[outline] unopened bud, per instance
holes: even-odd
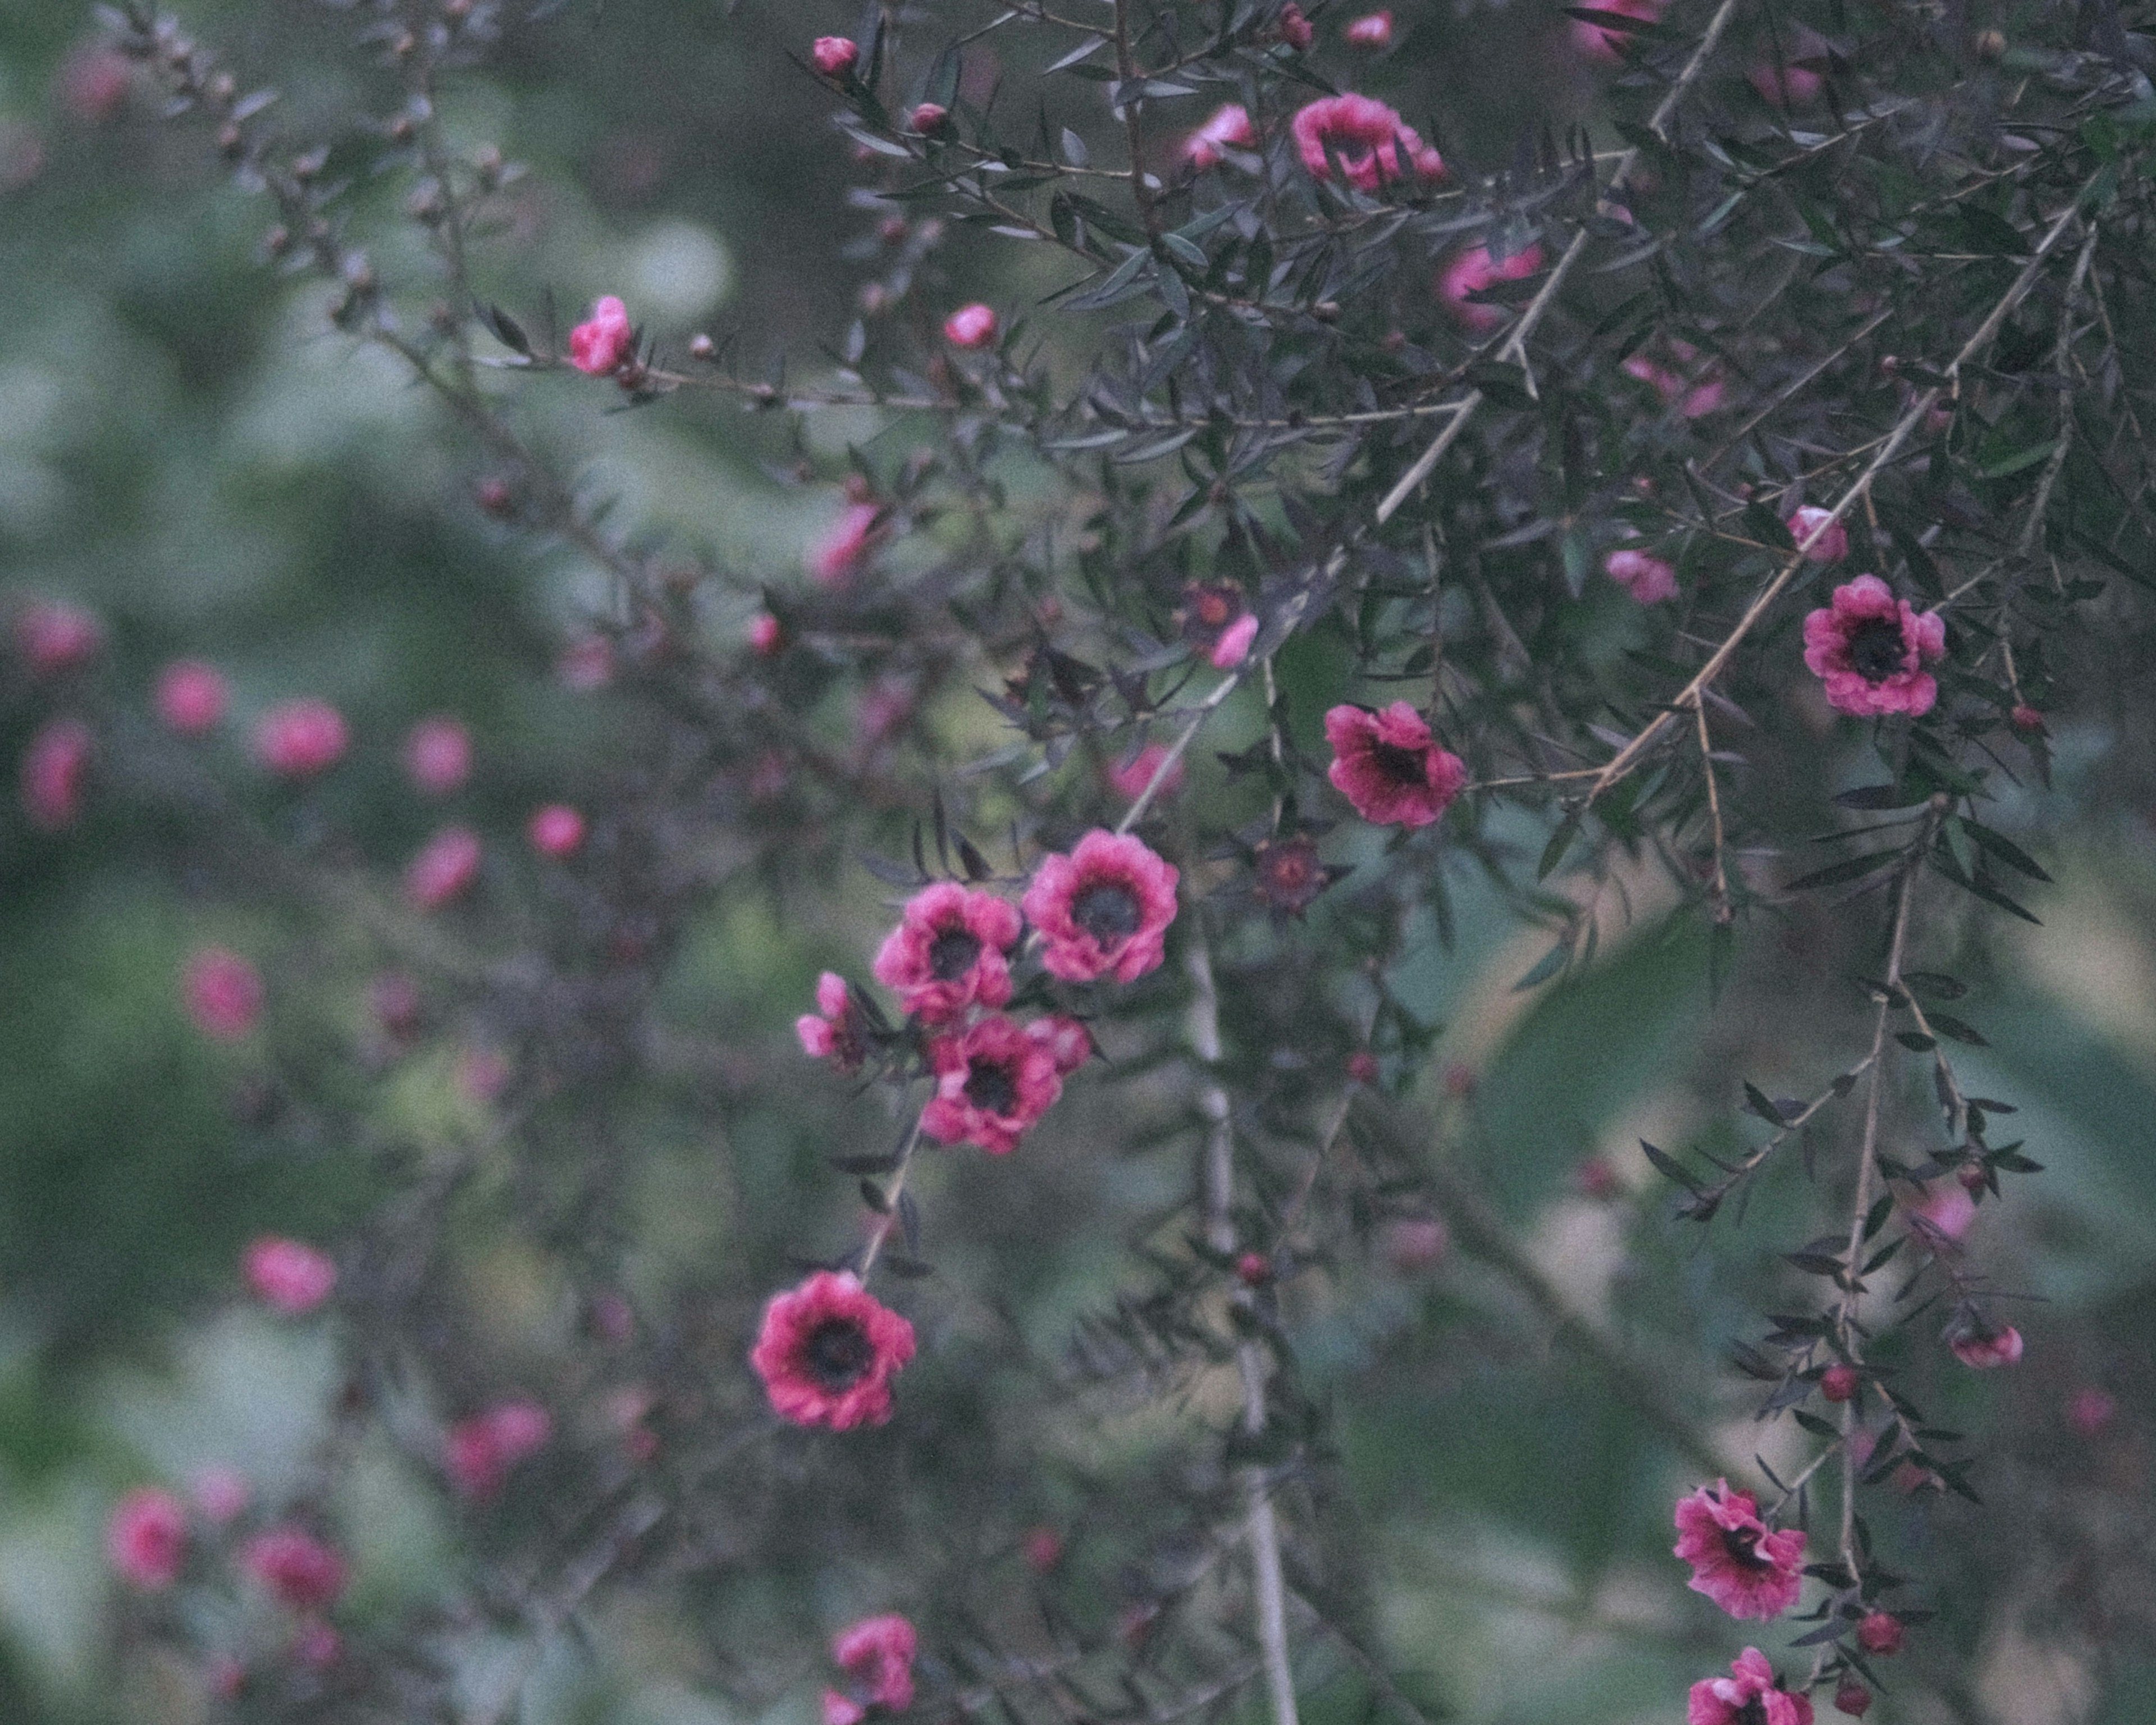
[[[1982,30],[1975,38],[1973,46],[1977,58],[1986,62],[1995,62],[2002,58],[2006,49],[2006,40],[2003,32],[1994,28]]]
[[[689,352],[691,357],[698,361],[709,362],[716,354],[716,344],[709,334],[699,332],[692,337],[689,344]]]

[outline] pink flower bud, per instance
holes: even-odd
[[[250,1242],[243,1256],[243,1276],[252,1291],[272,1309],[286,1317],[301,1316],[314,1310],[327,1299],[336,1286],[338,1273],[334,1261],[326,1254],[301,1242],[281,1237],[264,1236]]]
[[[1377,49],[1389,46],[1393,41],[1394,22],[1390,11],[1380,11],[1354,18],[1348,26],[1344,33],[1346,41],[1353,46]]]
[[[1825,530],[1804,555],[1809,562],[1823,564],[1838,562],[1847,555],[1849,542],[1846,528],[1840,521],[1830,521],[1831,511],[1816,506],[1804,506],[1796,510],[1784,523],[1793,539],[1800,546],[1816,530],[1825,525]]]
[[[34,735],[23,758],[20,771],[20,793],[24,811],[33,824],[48,832],[58,832],[73,824],[79,817],[83,783],[95,752],[95,740],[86,724],[72,717],[51,720]]]
[[[860,51],[857,44],[849,38],[828,36],[816,39],[812,45],[811,58],[816,70],[825,78],[841,79],[850,74],[859,61]]]
[[[1240,104],[1226,104],[1216,110],[1213,116],[1188,136],[1183,146],[1185,158],[1195,170],[1203,171],[1218,166],[1226,148],[1249,149],[1256,143],[1256,132],[1247,110]]]
[[[483,850],[479,835],[468,827],[454,825],[441,829],[408,864],[403,880],[406,900],[422,911],[439,909],[463,895],[479,876]]]
[[[1107,776],[1111,786],[1125,801],[1133,801],[1145,791],[1168,753],[1167,744],[1155,743],[1147,745],[1127,760],[1109,769]],[[1179,757],[1163,778],[1158,795],[1163,798],[1176,795],[1184,782],[1184,767]]]
[[[527,824],[527,837],[533,848],[546,856],[565,859],[581,848],[586,835],[586,824],[579,811],[566,804],[549,804],[535,811]]]
[[[181,980],[182,1001],[190,1020],[205,1034],[221,1040],[238,1040],[249,1034],[258,1021],[264,1000],[264,985],[259,972],[245,958],[224,948],[212,947],[198,950],[188,961]]]
[[[1861,1717],[1870,1708],[1872,1698],[1870,1690],[1853,1680],[1848,1680],[1837,1687],[1833,1698],[1833,1704],[1838,1712],[1854,1717]]]
[[[1215,670],[1227,670],[1240,665],[1246,657],[1259,631],[1259,620],[1255,614],[1245,613],[1224,629],[1208,655],[1209,662]]]
[[[405,770],[414,788],[428,796],[445,797],[460,788],[468,779],[472,766],[472,743],[466,726],[454,718],[441,716],[424,720],[412,728],[404,742],[403,757]]]
[[[572,328],[570,338],[571,365],[588,375],[604,376],[615,372],[632,354],[634,334],[624,303],[618,296],[606,295],[596,301],[591,319]]]
[[[1860,1374],[1855,1368],[1845,1363],[1837,1363],[1829,1367],[1823,1372],[1820,1383],[1820,1394],[1826,1401],[1837,1404],[1849,1402],[1856,1394],[1860,1383]]]
[[[18,647],[34,675],[47,679],[83,666],[95,656],[103,642],[103,627],[94,614],[69,603],[39,600],[27,605],[16,619],[15,631]]]
[[[450,1428],[444,1446],[444,1466],[456,1490],[469,1500],[483,1501],[498,1493],[513,1467],[547,1445],[552,1430],[551,1417],[543,1407],[533,1402],[520,1400],[501,1404]]]
[[[784,630],[778,618],[768,612],[761,612],[751,620],[747,631],[747,638],[752,651],[762,657],[772,657],[780,651],[784,644]]]
[[[319,699],[305,697],[282,702],[264,712],[256,724],[254,742],[257,757],[269,771],[295,780],[316,775],[336,763],[346,751],[350,737],[345,720],[336,708]]]
[[[909,115],[907,123],[909,131],[922,136],[929,136],[939,132],[948,121],[949,110],[942,105],[932,102],[924,102],[916,105]]]
[[[1253,1288],[1263,1286],[1273,1279],[1274,1271],[1271,1260],[1264,1253],[1248,1251],[1242,1254],[1237,1260],[1236,1274],[1239,1280],[1246,1286]]]
[[[1608,553],[1604,567],[1612,580],[1625,587],[1636,603],[1643,604],[1658,603],[1675,598],[1678,591],[1676,569],[1670,562],[1637,549],[1620,548]]]
[[[964,348],[979,348],[993,341],[998,331],[998,316],[989,305],[976,302],[960,308],[947,317],[943,326],[945,336],[952,345]]]
[[[2040,733],[2045,730],[2045,718],[2041,711],[2025,704],[2016,706],[2012,709],[2010,718],[2015,728],[2025,733]]]
[[[166,666],[158,676],[153,701],[159,720],[170,730],[182,736],[199,736],[214,728],[225,714],[229,692],[223,675],[213,667],[198,660],[177,660]]]
[[[1857,1628],[1857,1640],[1866,1651],[1877,1656],[1888,1656],[1897,1653],[1902,1646],[1905,1631],[1902,1621],[1892,1614],[1882,1611],[1873,1611],[1864,1617]]]
[[[1281,39],[1296,52],[1304,53],[1310,49],[1314,41],[1314,30],[1296,0],[1290,0],[1279,14],[1277,26]]]
[[[169,1587],[177,1579],[184,1559],[187,1538],[185,1508],[172,1493],[158,1487],[139,1487],[126,1494],[116,1506],[106,1525],[106,1554],[114,1568],[130,1586],[149,1592]]]
[[[2009,1324],[1994,1330],[1979,1322],[1949,1341],[1950,1349],[1963,1363],[1976,1369],[1989,1369],[2018,1363],[2024,1355],[2024,1341],[2017,1328]]]
[[[287,1526],[271,1529],[248,1541],[239,1553],[240,1568],[282,1603],[295,1611],[313,1612],[331,1605],[344,1590],[347,1577],[344,1559],[332,1548],[297,1527]]]

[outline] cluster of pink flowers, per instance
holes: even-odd
[[[1335,159],[1349,182],[1361,191],[1373,192],[1387,182],[1402,180],[1411,172],[1428,180],[1441,177],[1445,170],[1440,157],[1389,105],[1352,92],[1306,104],[1294,116],[1290,128],[1305,168],[1316,178],[1330,179]]]
[[[889,1614],[859,1621],[841,1632],[832,1642],[833,1661],[848,1674],[846,1687],[825,1691],[822,1704],[823,1725],[859,1725],[873,1712],[902,1712],[911,1706],[915,1691],[912,1668],[917,1649],[917,1637],[911,1623],[901,1615]]]
[[[1938,698],[1937,681],[1922,666],[1945,655],[1944,620],[1935,612],[1917,614],[1875,575],[1866,574],[1835,588],[1829,606],[1810,613],[1804,625],[1805,665],[1823,680],[1827,701],[1838,711],[1860,717],[1903,713],[1914,718],[1929,711]]]
[[[1325,732],[1336,755],[1327,776],[1367,821],[1417,829],[1437,821],[1468,781],[1466,763],[1436,742],[1428,721],[1406,701],[1397,701],[1378,713],[1349,704],[1334,707],[1325,715]]]

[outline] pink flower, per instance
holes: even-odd
[[[1009,999],[1012,989],[1005,956],[1019,938],[1021,925],[1018,911],[1002,898],[951,882],[938,882],[922,890],[906,905],[901,921],[886,939],[872,967],[875,978],[897,993],[904,1009],[929,1024],[943,1024],[960,1016],[971,1006],[1000,1007]]]
[[[1167,745],[1152,742],[1108,771],[1108,781],[1112,789],[1126,801],[1134,801],[1144,792],[1169,752]],[[1178,757],[1163,778],[1158,794],[1162,797],[1172,796],[1180,790],[1184,780],[1183,762]]]
[[[843,79],[850,74],[859,61],[860,50],[855,40],[842,37],[827,36],[816,39],[812,46],[812,60],[816,70],[825,78]]]
[[[769,657],[777,654],[784,644],[784,630],[778,618],[768,612],[759,612],[750,622],[747,633],[750,647],[758,656]]]
[[[975,301],[952,312],[943,323],[944,337],[953,345],[963,348],[979,348],[994,341],[998,330],[998,316],[991,306]]]
[[[1866,1652],[1877,1656],[1888,1656],[1898,1653],[1903,1644],[1905,1630],[1902,1620],[1890,1613],[1876,1610],[1866,1615],[1858,1625],[1857,1640]]]
[[[25,606],[16,619],[15,632],[18,647],[34,675],[46,679],[82,666],[95,656],[103,641],[103,627],[94,614],[69,603],[57,601],[34,601]]]
[[[408,863],[403,876],[406,899],[417,909],[430,911],[442,907],[463,895],[478,877],[482,859],[482,845],[477,834],[465,826],[452,825],[439,830]]]
[[[821,586],[836,588],[846,585],[865,562],[881,535],[879,526],[882,512],[879,506],[870,502],[850,502],[836,523],[814,544],[808,557],[808,572]]]
[[[832,1658],[852,1679],[846,1693],[827,1692],[824,1705],[827,1720],[832,1717],[834,1701],[856,1721],[873,1709],[899,1713],[911,1707],[915,1692],[911,1669],[918,1643],[914,1628],[906,1617],[893,1613],[862,1620],[843,1630],[832,1643]]]
[[[1393,39],[1394,22],[1390,11],[1379,11],[1357,18],[1349,23],[1344,33],[1345,41],[1354,46],[1373,49],[1383,49],[1390,45]]]
[[[1349,182],[1363,191],[1375,191],[1383,182],[1399,178],[1410,169],[1425,177],[1435,178],[1445,172],[1441,159],[1390,106],[1370,98],[1349,93],[1308,103],[1292,118],[1291,132],[1306,171],[1322,180],[1332,177],[1331,157],[1337,157]]]
[[[2015,728],[2025,733],[2040,733],[2045,729],[2045,718],[2041,711],[2025,704],[2015,706],[2010,714],[2010,721]]]
[[[533,848],[546,856],[560,859],[572,855],[582,847],[588,830],[584,819],[578,810],[569,805],[556,803],[543,806],[534,812],[527,823],[527,837]]]
[[[1029,1530],[1021,1542],[1020,1554],[1028,1567],[1039,1574],[1046,1574],[1057,1567],[1063,1555],[1064,1543],[1060,1534],[1051,1527],[1041,1526]]]
[[[289,1317],[305,1315],[321,1305],[334,1290],[338,1274],[335,1263],[327,1255],[300,1241],[267,1235],[253,1240],[246,1248],[242,1260],[243,1276],[252,1291],[275,1311]]]
[[[939,132],[947,122],[950,112],[945,105],[932,102],[921,102],[911,110],[907,121],[908,129],[916,134],[928,136]]]
[[[1570,23],[1570,36],[1576,48],[1586,57],[1607,62],[1620,60],[1631,33],[1604,28],[1580,19]],[[1666,0],[1592,0],[1591,8],[1648,23],[1657,21]]]
[[[1495,260],[1486,246],[1475,246],[1456,254],[1445,267],[1438,280],[1438,293],[1453,316],[1471,330],[1485,333],[1500,326],[1510,314],[1502,306],[1476,302],[1469,297],[1500,283],[1522,280],[1540,270],[1543,261],[1540,246],[1532,244],[1501,261]]]
[[[1973,1195],[1958,1183],[1941,1183],[1934,1186],[1917,1186],[1915,1198],[1902,1200],[1911,1217],[1918,1223],[1917,1231],[1923,1243],[1936,1250],[1942,1242],[1958,1241],[1965,1235],[1978,1211]]]
[[[1825,526],[1818,539],[1804,553],[1808,561],[1822,564],[1837,562],[1847,555],[1849,541],[1846,528],[1841,522],[1830,520],[1831,511],[1815,506],[1804,506],[1797,509],[1784,523],[1793,539],[1801,546],[1814,531]]]
[[[472,762],[472,745],[467,727],[454,719],[444,716],[426,719],[413,726],[404,741],[403,759],[406,773],[417,790],[433,797],[448,796],[461,788],[469,778]]]
[[[751,1363],[762,1379],[774,1410],[792,1423],[844,1430],[864,1423],[885,1424],[891,1409],[891,1380],[916,1352],[912,1325],[868,1294],[851,1272],[818,1271],[793,1291],[773,1296],[767,1306]]]
[[[1949,1333],[1948,1344],[1956,1358],[1974,1369],[1989,1369],[2018,1363],[2024,1355],[2024,1341],[2017,1328],[2010,1325],[1994,1328],[1981,1317],[1971,1314]]]
[[[1065,1015],[1050,1015],[1028,1022],[1024,1027],[1026,1034],[1048,1051],[1059,1077],[1066,1076],[1085,1065],[1098,1052],[1090,1030],[1081,1021]]]
[[[245,1542],[238,1557],[241,1569],[289,1608],[301,1612],[317,1612],[333,1604],[344,1590],[348,1575],[345,1561],[335,1550],[296,1527],[287,1525],[269,1530]]]
[[[1920,665],[1944,656],[1944,621],[1935,613],[1916,614],[1907,601],[1897,601],[1884,582],[1868,573],[1835,589],[1830,607],[1811,612],[1804,620],[1804,663],[1824,683],[1828,703],[1842,712],[1859,716],[1905,713],[1913,717],[1929,711],[1938,698],[1937,682]]]
[[[2074,1430],[2084,1438],[2095,1438],[2108,1427],[2117,1413],[2116,1398],[2099,1387],[2089,1386],[2076,1391],[2067,1403],[2066,1419]]]
[[[616,371],[632,354],[634,336],[623,300],[609,295],[596,300],[590,320],[572,328],[570,338],[571,364],[580,371],[593,376],[606,376]]]
[[[1705,367],[1697,366],[1698,349],[1681,339],[1671,338],[1665,345],[1676,367],[1665,365],[1642,353],[1634,353],[1624,360],[1620,369],[1649,386],[1685,419],[1702,417],[1720,408],[1726,387],[1717,367],[1710,362]]]
[[[1227,148],[1247,149],[1255,146],[1256,134],[1249,113],[1240,104],[1224,104],[1186,139],[1183,147],[1184,157],[1195,170],[1204,171],[1218,165]]]
[[[1396,701],[1383,711],[1373,713],[1348,704],[1334,707],[1325,715],[1325,731],[1336,755],[1327,776],[1367,821],[1419,829],[1436,821],[1468,781],[1465,762],[1435,743],[1429,723],[1406,701]]]
[[[1298,53],[1308,52],[1314,41],[1314,30],[1296,0],[1289,0],[1279,13],[1276,25],[1281,39]]]
[[[48,832],[58,832],[73,824],[80,815],[83,783],[95,752],[95,740],[87,725],[70,716],[51,720],[33,736],[20,766],[20,793],[24,811],[33,824]]]
[[[1802,1587],[1801,1563],[1805,1536],[1801,1530],[1768,1531],[1758,1515],[1755,1498],[1748,1492],[1731,1492],[1723,1480],[1712,1487],[1702,1487],[1677,1502],[1674,1520],[1681,1535],[1673,1553],[1694,1568],[1690,1588],[1703,1594],[1734,1618],[1772,1619],[1794,1605]]]
[[[1258,619],[1247,608],[1243,588],[1232,580],[1187,583],[1175,615],[1183,640],[1194,649],[1204,652],[1215,669],[1231,670],[1245,660],[1258,632]]]
[[[281,703],[266,711],[257,721],[254,738],[255,754],[264,767],[282,777],[298,779],[314,776],[333,766],[346,753],[350,737],[341,713],[325,701],[304,696]]]
[[[1826,81],[1822,73],[1807,63],[1827,59],[1830,51],[1824,39],[1808,29],[1799,33],[1789,59],[1779,65],[1763,61],[1755,65],[1748,74],[1748,80],[1766,103],[1786,109],[1805,105],[1818,99]]]
[[[1861,1384],[1860,1373],[1846,1363],[1836,1363],[1824,1369],[1820,1382],[1820,1391],[1824,1399],[1831,1403],[1846,1403],[1856,1396]]]
[[[218,947],[201,948],[190,957],[182,976],[182,998],[189,1019],[202,1033],[221,1040],[239,1040],[252,1032],[264,1003],[264,983],[256,968],[241,956]]]
[[[819,980],[816,994],[820,1015],[803,1015],[796,1020],[797,1034],[805,1052],[814,1058],[831,1058],[842,1071],[851,1072],[860,1068],[866,1050],[860,1019],[852,1004],[847,983],[835,973],[824,972]]]
[[[1604,569],[1612,579],[1625,588],[1635,602],[1645,604],[1675,598],[1678,590],[1675,567],[1665,560],[1634,548],[1619,548],[1609,552],[1604,559]]]
[[[552,1419],[545,1408],[530,1400],[503,1402],[449,1428],[444,1445],[444,1466],[458,1492],[475,1502],[489,1499],[499,1491],[514,1466],[544,1446],[552,1434]]]
[[[1224,629],[1208,655],[1209,661],[1215,670],[1225,670],[1233,669],[1245,660],[1259,630],[1259,620],[1254,614],[1245,613]]]
[[[1835,1692],[1833,1702],[1835,1709],[1843,1714],[1860,1718],[1869,1711],[1871,1702],[1871,1693],[1854,1678],[1845,1678]]]
[[[932,1040],[927,1052],[937,1081],[937,1092],[922,1110],[922,1129],[942,1143],[972,1142],[998,1156],[1013,1151],[1022,1136],[1060,1097],[1061,1081],[1056,1050],[1007,1018],[993,1014],[960,1031]]]
[[[201,1470],[191,1481],[190,1491],[196,1505],[206,1519],[219,1527],[234,1520],[245,1511],[252,1494],[244,1476],[228,1467],[213,1466]]]
[[[1160,965],[1164,957],[1164,932],[1175,917],[1178,871],[1137,838],[1096,829],[1085,835],[1070,855],[1051,854],[1043,859],[1021,901],[1024,914],[1046,940],[1041,962],[1051,973],[1066,981],[1088,981],[1110,973],[1126,984]]]
[[[224,678],[213,667],[199,661],[179,660],[167,665],[158,676],[153,700],[159,719],[168,729],[183,736],[198,736],[210,731],[220,721],[226,710],[229,694]]]
[[[1813,1710],[1809,1697],[1780,1690],[1766,1656],[1755,1648],[1747,1648],[1732,1665],[1732,1677],[1706,1680],[1691,1686],[1686,1725],[1812,1725]]]
[[[106,1524],[105,1547],[108,1560],[124,1581],[136,1588],[151,1592],[168,1587],[177,1579],[184,1559],[187,1538],[185,1507],[173,1494],[159,1487],[146,1486],[129,1491],[116,1503]]]

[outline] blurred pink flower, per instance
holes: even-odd
[[[223,947],[210,947],[198,950],[187,962],[182,978],[182,998],[189,1019],[202,1033],[221,1040],[238,1040],[248,1035],[257,1024],[265,993],[260,973],[243,957]]]
[[[576,326],[570,334],[570,363],[588,375],[603,376],[613,372],[631,355],[634,334],[623,300],[609,295],[596,300],[590,320]]]
[[[33,736],[20,766],[20,795],[25,813],[33,824],[48,832],[58,832],[73,824],[80,815],[83,783],[95,752],[95,738],[86,724],[70,716],[51,720]]]
[[[198,660],[178,660],[167,665],[160,673],[155,690],[154,704],[160,720],[168,729],[184,736],[199,736],[215,727],[226,711],[229,694],[224,678],[216,669]]]
[[[421,911],[436,910],[459,898],[477,880],[484,855],[480,839],[470,828],[454,824],[439,830],[408,864],[403,880],[407,901]]]
[[[175,1495],[160,1487],[145,1486],[129,1491],[116,1503],[106,1524],[105,1547],[108,1559],[124,1581],[137,1589],[151,1592],[169,1587],[177,1578],[185,1557],[187,1535],[185,1508]]]
[[[333,1291],[339,1276],[333,1260],[316,1248],[287,1238],[264,1235],[246,1246],[242,1262],[244,1277],[253,1293],[285,1317],[305,1315],[320,1306]]]
[[[445,716],[421,720],[408,734],[403,745],[403,759],[406,773],[415,788],[428,796],[442,797],[453,793],[466,783],[472,767],[472,745],[469,731],[459,721]]]
[[[341,758],[348,747],[349,734],[343,716],[330,703],[313,697],[300,697],[274,706],[259,718],[254,734],[256,756],[269,770],[290,778],[304,778],[324,772]]]
[[[974,302],[954,311],[946,320],[942,327],[946,339],[955,346],[964,348],[979,348],[992,343],[997,336],[998,323],[995,311],[984,303]]]

